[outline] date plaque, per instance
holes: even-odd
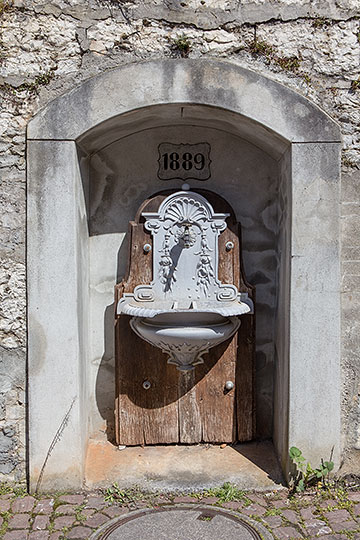
[[[210,178],[211,174],[210,167],[211,162],[210,155],[211,146],[208,142],[193,144],[184,144],[162,143],[158,146],[159,153],[158,164],[159,162],[158,178],[162,180],[180,179],[181,180],[194,179],[204,181]]]

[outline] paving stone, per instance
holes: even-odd
[[[171,503],[171,498],[170,498],[166,495],[161,495],[154,497],[153,501],[155,505],[158,505],[167,504]]]
[[[342,534],[333,534],[331,535],[326,535],[318,536],[317,539],[322,540],[320,539],[327,540],[349,540],[349,539],[346,535]]]
[[[359,527],[358,523],[354,520],[350,519],[352,520],[348,520],[341,522],[331,523],[331,528],[332,526],[333,531],[337,533],[344,530],[351,531],[359,528]]]
[[[64,495],[60,497],[60,500],[65,502],[66,503],[72,504],[79,505],[83,503],[85,499],[85,496],[76,494],[77,495]]]
[[[199,499],[194,497],[188,496],[176,496],[173,500],[173,502],[174,504],[179,503],[198,503],[199,501]]]
[[[347,497],[348,495],[348,499],[354,502],[360,502],[360,491],[356,492],[348,492]]]
[[[56,509],[56,513],[60,514],[73,515],[76,513],[76,508],[77,510],[78,506],[70,504],[60,504]]]
[[[321,508],[325,508],[325,509],[329,507],[330,508],[334,507],[338,504],[337,501],[327,499],[327,500],[322,501],[318,503]]]
[[[30,515],[26,514],[16,514],[11,517],[9,521],[9,525],[8,525],[10,529],[24,529],[28,527],[30,523]]]
[[[237,510],[242,506],[241,502],[235,501],[231,501],[227,502],[221,504],[222,507],[230,509]]]
[[[353,508],[354,513],[357,517],[358,516],[360,515],[360,502],[359,504],[355,504]]]
[[[277,515],[278,516],[270,516],[262,517],[263,521],[268,524],[269,527],[273,529],[281,526],[282,524],[282,520],[281,516]]]
[[[270,503],[272,506],[278,509],[282,508],[286,508],[288,504],[288,500],[286,499],[281,499],[277,500],[271,500]]]
[[[29,540],[48,540],[49,538],[49,532],[47,531],[38,531],[34,532],[31,532],[29,535]]]
[[[52,533],[49,537],[49,540],[60,540],[61,537],[63,537],[63,533],[61,532],[56,532]]]
[[[25,513],[27,512],[31,512],[33,508],[36,501],[35,497],[29,496],[24,496],[26,497],[18,498],[13,502],[12,507],[12,511],[15,512],[21,512]]]
[[[17,531],[12,531],[6,532],[3,538],[3,540],[27,540],[29,536],[27,531],[25,530],[15,530]]]
[[[265,497],[260,495],[254,494],[248,494],[247,497],[249,499],[254,503],[261,505],[266,507],[268,503],[264,498]]]
[[[35,505],[34,513],[43,514],[51,514],[53,510],[54,500],[55,499],[49,498],[51,499],[46,499],[40,500],[36,506]]]
[[[87,502],[86,503],[86,508],[90,508],[101,509],[108,504],[105,502],[103,497],[96,497],[92,496],[94,497],[89,497]]]
[[[343,522],[347,520],[352,517],[351,516],[347,509],[339,509],[341,510],[336,510],[332,511],[324,512],[324,516],[327,518],[331,525],[333,523]]]
[[[9,510],[10,506],[10,500],[4,499],[0,499],[0,512],[5,512]]]
[[[265,508],[257,504],[252,504],[248,506],[247,506],[242,509],[242,512],[248,515],[262,516],[265,514],[266,510]]]
[[[125,514],[129,512],[129,510],[127,507],[115,506],[110,506],[105,508],[101,511],[105,514],[110,518],[112,518]]]
[[[0,529],[3,523],[3,517],[0,516]]]
[[[81,509],[80,514],[81,512],[81,516],[85,516],[83,517],[88,518],[93,515],[96,511],[95,509],[90,509],[84,508],[86,509]]]
[[[149,508],[147,507],[151,506],[149,502],[147,501],[136,501],[134,504],[134,509]]]
[[[90,528],[82,526],[78,526],[71,529],[72,530],[67,533],[67,538],[70,539],[77,540],[88,539],[92,531]]]
[[[301,534],[294,528],[292,527],[281,527],[276,529],[276,536],[281,540],[288,540],[292,538],[303,538]]]
[[[299,521],[299,517],[297,513],[296,512],[292,510],[287,509],[282,511],[282,516],[292,523],[296,523]]]
[[[32,527],[33,530],[43,530],[47,528],[49,524],[50,520],[50,519],[48,515],[37,515],[34,520]]]
[[[101,513],[97,513],[89,518],[86,522],[86,526],[88,526],[94,528],[100,527],[102,525],[107,521],[109,520],[108,517]]]
[[[216,497],[205,497],[201,499],[201,503],[204,504],[210,504],[208,505],[216,504],[218,502],[218,498]]]
[[[339,531],[346,530],[350,530],[348,531],[354,530],[358,528],[358,523],[354,520],[352,518],[351,514],[345,509],[341,509],[339,510],[335,510],[331,512],[325,512],[324,514],[334,532],[338,533]]]
[[[304,508],[300,510],[301,517],[306,521],[307,520],[313,519],[317,517],[318,516],[314,515],[314,510],[316,510],[312,507],[307,507],[309,508]]]
[[[320,534],[325,535],[323,534],[328,534],[332,532],[331,528],[327,525],[327,523],[322,520],[318,519],[313,519],[305,521],[305,525],[306,533],[310,536],[314,536]]]
[[[63,528],[64,527],[69,527],[73,525],[74,521],[74,517],[72,516],[61,516],[54,519],[54,528],[58,530]]]

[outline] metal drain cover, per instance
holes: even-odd
[[[142,510],[132,512],[122,517],[111,520],[92,535],[90,540],[224,540],[273,540],[273,536],[261,525],[247,517],[240,514],[211,506],[199,505],[177,505],[175,506],[163,506],[159,508]]]

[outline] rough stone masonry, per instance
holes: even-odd
[[[342,261],[342,346],[344,471],[359,472],[360,460],[360,136],[360,8],[358,0],[240,0],[86,0],[0,0],[0,88],[1,92],[0,151],[1,182],[0,201],[0,479],[20,481],[25,475],[26,435],[26,287],[25,254],[26,167],[25,144],[26,126],[31,117],[52,99],[78,85],[86,79],[116,66],[152,58],[224,58],[265,75],[297,91],[324,109],[341,127],[343,140],[341,221]]]

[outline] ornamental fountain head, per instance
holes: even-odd
[[[168,196],[161,204],[157,212],[143,212],[142,216],[145,220],[145,229],[151,232],[153,239],[153,280],[150,284],[136,286],[133,293],[124,293],[117,304],[117,312],[132,316],[130,323],[131,327],[136,334],[168,355],[168,362],[176,365],[179,370],[186,371],[193,369],[195,365],[203,363],[203,356],[209,349],[231,337],[238,329],[240,325],[239,315],[253,312],[253,305],[246,293],[240,293],[234,284],[222,284],[218,278],[218,237],[226,228],[226,218],[230,215],[225,213],[215,213],[209,202],[202,195],[189,191],[181,191]]]

